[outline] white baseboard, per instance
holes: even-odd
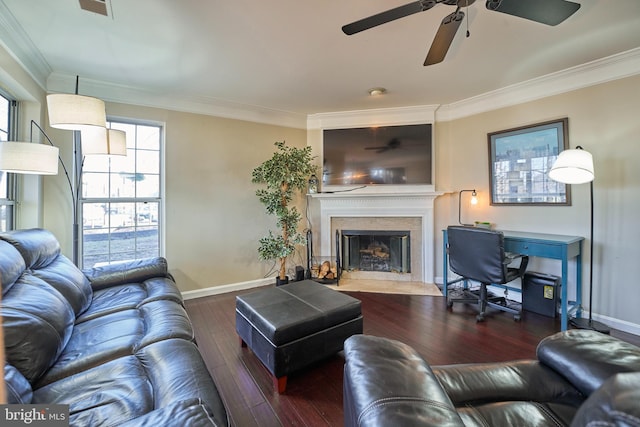
[[[622,320],[611,317],[600,315],[596,313],[592,313],[593,319],[605,324],[609,327],[620,331],[640,336],[640,324],[637,324]],[[443,282],[443,277],[439,276],[434,279],[437,284],[441,287]],[[516,293],[510,294],[510,299],[519,300],[516,295]],[[583,318],[589,313],[587,312],[583,312]]]
[[[617,330],[635,335],[640,336],[640,325],[625,321],[593,313],[593,320],[603,323],[609,327]],[[583,317],[588,317],[588,313],[583,313]]]
[[[264,278],[255,280],[225,285],[211,287],[203,289],[182,292],[182,296],[186,300],[194,299],[213,295],[217,295],[232,292],[254,288],[265,286],[275,283],[275,278]]]

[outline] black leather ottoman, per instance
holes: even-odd
[[[342,350],[344,342],[351,335],[363,333],[363,321],[360,301],[310,280],[305,280],[286,285],[267,289],[236,297],[236,330],[243,346],[248,346],[274,377],[274,385],[280,394],[286,390],[287,375]]]

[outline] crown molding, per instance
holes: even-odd
[[[450,121],[555,95],[640,74],[640,47],[631,50],[479,95],[474,97],[443,105],[430,105],[320,113],[304,115],[226,101],[209,97],[176,97],[111,83],[95,81],[83,81],[83,93],[109,101],[208,115],[302,129],[321,129],[359,126],[431,123],[438,121]],[[68,92],[68,88],[73,87],[75,76],[52,73],[46,81],[46,89],[53,92]]]
[[[306,115],[232,102],[209,97],[185,97],[161,91],[150,91],[128,86],[88,79],[80,79],[80,93],[100,98],[105,101],[156,108],[163,108],[169,110],[220,117],[294,128],[306,129]],[[48,92],[70,93],[70,88],[75,88],[75,76],[58,73],[51,73],[48,78],[46,85]]]
[[[427,105],[382,109],[319,113],[308,115],[231,102],[211,97],[186,97],[159,91],[155,92],[101,81],[82,80],[82,93],[100,98],[106,101],[206,115],[302,129],[334,128],[352,126],[430,123],[437,121],[448,121],[519,104],[635,75],[640,74],[640,47],[631,50],[476,96],[444,105]],[[69,93],[75,86],[75,76],[53,73],[50,66],[5,5],[4,1],[0,0],[0,43],[41,88],[47,91]]]
[[[540,99],[615,80],[640,74],[640,47],[631,50],[593,61],[577,66],[493,91],[477,96],[442,106],[437,112],[436,121],[448,121]]]
[[[43,90],[45,90],[47,77],[52,71],[51,67],[44,58],[39,50],[34,44],[2,0],[0,0],[0,43],[30,76]]]
[[[338,128],[360,126],[368,126],[401,125],[431,123],[435,122],[435,115],[438,105],[423,105],[419,106],[374,109],[339,112],[319,113],[307,116],[307,129],[321,129]]]

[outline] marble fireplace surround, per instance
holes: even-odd
[[[385,230],[411,230],[411,277],[406,280],[434,283],[434,241],[434,200],[444,192],[385,193],[357,192],[345,192],[341,193],[319,193],[311,196],[319,202],[321,257],[334,257],[336,229]]]

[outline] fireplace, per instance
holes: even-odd
[[[401,273],[402,269],[395,266],[391,271],[348,271],[344,264],[344,259],[340,260],[346,278],[388,280],[433,282],[434,266],[434,224],[433,211],[434,199],[445,193],[429,191],[398,191],[391,193],[375,187],[356,191],[312,194],[311,215],[317,225],[313,231],[315,250],[323,257],[336,260],[336,233],[346,230],[362,230],[384,235],[388,232],[407,231],[407,250],[409,254],[406,260],[407,266],[406,273]],[[317,242],[321,245],[318,251]]]
[[[410,231],[356,230],[341,230],[341,243],[342,267],[347,271],[367,271],[405,273],[411,273],[410,240]]]

